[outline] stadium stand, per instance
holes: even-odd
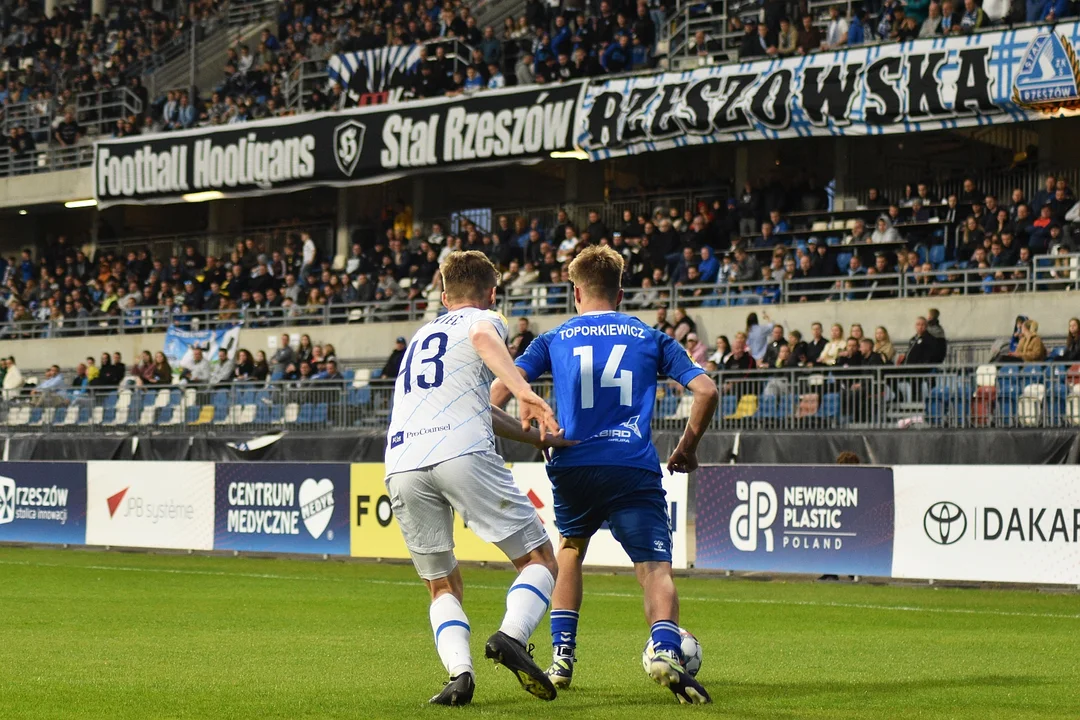
[[[106,18],[80,6],[60,7],[47,19],[41,8],[23,3],[0,19],[7,70],[0,84],[6,156],[0,164],[10,175],[30,171],[41,165],[34,154],[45,149],[51,154],[47,170],[79,166],[89,161],[72,150],[90,136],[121,137],[346,107],[353,104],[386,101],[386,90],[398,89],[401,100],[468,93],[518,84],[555,83],[578,78],[653,69],[661,56],[665,65],[676,68],[832,50],[859,45],[983,31],[1021,23],[1053,22],[1075,15],[1071,2],[1014,3],[1005,14],[930,2],[911,7],[892,1],[872,6],[812,2],[796,7],[790,3],[696,3],[600,2],[593,13],[569,5],[558,12],[539,2],[524,3],[522,15],[504,17],[503,27],[479,26],[468,4],[430,1],[386,6],[332,2],[301,4],[281,2],[274,27],[229,49],[222,65],[222,78],[214,87],[158,89],[151,97],[143,84],[148,75],[185,49],[189,31],[205,35],[224,22],[223,3],[207,0],[187,7],[160,12],[132,3],[109,3]],[[342,53],[364,53],[386,47],[405,49],[412,63],[389,79],[383,92],[355,93],[327,76],[327,59]],[[274,3],[238,2],[229,7],[229,18],[258,19],[270,13]],[[810,29],[797,31],[800,12]]]

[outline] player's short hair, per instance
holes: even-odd
[[[571,282],[585,294],[595,297],[603,297],[613,302],[617,300],[621,285],[624,263],[624,259],[618,252],[607,246],[597,245],[588,247],[581,251],[569,265],[569,274]]]
[[[456,251],[449,254],[440,267],[443,283],[443,289],[448,298],[452,301],[472,300],[481,301],[487,300],[489,293],[498,283],[498,272],[487,256],[478,251]]]

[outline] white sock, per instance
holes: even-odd
[[[474,673],[469,644],[471,633],[467,617],[460,602],[451,594],[445,593],[432,602],[430,608],[430,621],[434,634],[436,648],[441,660],[452,678],[464,672]]]
[[[528,641],[531,635],[543,618],[550,603],[550,598],[554,588],[555,581],[548,568],[537,564],[531,564],[524,569],[515,580],[507,595],[506,601],[507,611],[499,630],[525,645]]]

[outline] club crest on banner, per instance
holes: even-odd
[[[1013,86],[1013,101],[1018,105],[1046,114],[1055,114],[1062,110],[1080,110],[1080,62],[1071,41],[1064,35],[1048,32],[1036,36],[1027,47]]]
[[[351,177],[359,162],[366,132],[366,126],[353,118],[338,125],[334,130],[334,142],[335,158],[337,165],[343,174]]]

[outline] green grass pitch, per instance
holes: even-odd
[[[639,655],[647,635],[637,585],[629,575],[587,575],[575,686],[547,704],[526,695],[508,673],[482,660],[482,643],[499,623],[510,572],[467,567],[465,604],[472,626],[478,685],[473,707],[457,709],[426,706],[445,678],[432,645],[425,592],[408,566],[318,561],[131,554],[0,548],[0,718],[577,718],[588,719],[673,717],[673,713],[731,718],[1080,718],[1080,597],[1066,594],[680,578],[683,622],[703,642],[704,662],[700,677],[716,701],[709,707],[679,707],[670,692],[651,683],[642,672]],[[533,638],[542,665],[550,658],[546,620]]]

